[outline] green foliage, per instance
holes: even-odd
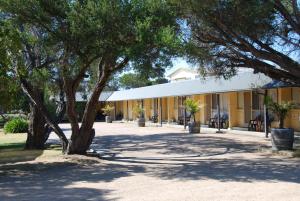
[[[149,77],[148,74],[144,74],[133,72],[135,73],[126,73],[119,76],[112,76],[110,80],[107,84],[106,90],[109,91],[114,91],[122,89],[128,89],[141,87],[148,86],[152,85],[159,84],[167,83],[169,81],[167,79],[158,75],[154,75],[154,78]]]
[[[197,113],[200,109],[199,103],[195,100],[190,98],[189,98],[185,100],[184,104],[186,107],[187,111],[188,111],[193,114]]]
[[[187,41],[186,52],[191,61],[200,64],[201,72],[205,74],[210,73],[228,78],[236,74],[238,67],[253,68],[255,72],[261,72],[275,79],[281,80],[294,83],[299,83],[300,66],[299,59],[299,42],[300,32],[299,27],[300,23],[299,12],[300,6],[298,1],[293,1],[287,0],[277,1],[271,0],[267,1],[259,0],[192,0],[187,2],[179,0],[170,1],[179,7],[181,18],[187,23],[186,34]]]
[[[85,102],[76,102],[76,106],[75,106],[77,114],[78,114],[79,119],[81,119],[83,115],[85,107]]]
[[[280,128],[284,128],[284,121],[290,111],[291,110],[296,107],[295,103],[291,102],[287,102],[277,103],[273,101],[271,97],[267,96],[266,95],[264,102],[265,100],[265,103],[268,107],[278,118],[280,122],[279,127]]]
[[[200,106],[199,102],[193,99],[189,98],[185,100],[184,104],[186,108],[187,111],[190,112],[194,119],[195,122],[195,114],[200,111],[201,106]]]
[[[15,118],[11,120],[6,123],[5,122],[4,128],[4,132],[7,133],[23,133],[28,131],[28,123],[25,119],[21,118]]]
[[[139,118],[143,117],[144,115],[144,109],[140,106],[135,106],[133,109],[133,113]]]
[[[100,109],[102,110],[104,115],[109,116],[114,109],[114,107],[109,104],[106,104],[104,108]]]
[[[63,87],[67,97],[68,113],[69,119],[73,119],[72,131],[78,130],[75,104],[71,102],[76,98],[75,94],[79,89],[80,83],[87,80],[90,82],[89,89],[92,93],[85,108],[87,112],[86,120],[80,127],[84,129],[90,129],[94,118],[98,99],[109,77],[127,66],[141,73],[152,72],[151,68],[162,74],[165,67],[170,66],[172,57],[177,55],[180,45],[179,28],[175,11],[168,1],[162,0],[134,0],[130,1],[116,0],[96,0],[48,1],[32,0],[28,1],[20,0],[0,0],[1,12],[8,17],[3,20],[12,24],[12,32],[17,33],[16,42],[22,44],[14,49],[4,51],[8,57],[11,52],[16,52],[15,57],[9,61],[11,69],[18,63],[16,77],[28,81],[43,93],[53,81],[59,78],[63,78],[64,82]],[[31,58],[25,57],[30,53],[39,53]],[[71,145],[80,147],[78,143],[72,141]],[[72,136],[72,139],[79,139],[78,136]],[[10,36],[9,41],[15,41]]]
[[[146,78],[145,77],[140,75],[141,74],[132,73],[128,73],[123,75],[119,78],[119,84],[120,88],[122,88],[126,89],[142,87],[151,85],[151,81],[150,81]]]

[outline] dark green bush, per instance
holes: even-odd
[[[23,133],[28,131],[28,123],[25,119],[21,118],[15,118],[5,123],[4,128],[4,132],[7,133]]]

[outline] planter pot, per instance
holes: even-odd
[[[291,150],[293,149],[294,135],[294,130],[291,128],[287,128],[283,129],[273,129],[271,130],[271,134],[272,150],[278,151],[281,150]]]
[[[189,131],[189,133],[200,133],[200,123],[193,122],[189,122],[191,123],[188,123]]]
[[[145,127],[145,118],[138,118],[137,121],[138,127]]]
[[[105,119],[106,123],[112,123],[112,120],[110,116],[105,116]]]

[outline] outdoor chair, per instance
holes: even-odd
[[[222,114],[220,118],[220,128],[224,128],[223,129],[227,128],[228,122],[228,114],[224,113],[226,114]],[[210,118],[209,123],[209,128],[218,128],[218,115],[216,115],[212,118]]]
[[[153,115],[151,118],[151,120],[153,123],[157,123],[158,121],[158,115],[154,114],[156,115]]]
[[[214,117],[210,118],[209,121],[209,128],[216,128],[217,126],[218,119],[218,115],[214,115]]]
[[[263,124],[264,120],[262,115],[258,115],[255,119],[250,120],[248,126],[248,131],[255,131],[259,132],[263,131]]]
[[[178,119],[178,124],[180,125],[184,125],[184,116],[179,116]],[[187,115],[185,118],[186,124],[186,126],[188,122],[190,122],[191,115]]]

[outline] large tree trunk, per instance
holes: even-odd
[[[29,82],[21,77],[20,78],[21,86],[24,92],[29,98],[32,103],[36,106],[40,114],[41,113],[42,114],[45,120],[49,126],[58,136],[62,144],[63,153],[65,153],[67,149],[68,145],[68,140],[63,132],[56,122],[51,118],[49,113],[40,97],[37,92],[38,92]]]
[[[45,144],[48,139],[50,134],[53,130],[47,123],[43,115],[39,110],[37,106],[34,103],[30,102],[30,112],[29,123],[29,127],[25,148],[28,149],[43,149]],[[56,124],[60,123],[65,113],[65,109],[64,94],[62,91],[60,94],[60,99],[57,108],[56,113],[56,117],[54,121]],[[37,97],[35,98],[40,98],[40,101],[43,102],[43,93],[38,94],[38,89],[36,91]]]
[[[96,116],[96,109],[99,97],[101,92],[103,88],[97,84],[89,100],[86,105],[82,120],[82,123],[78,134],[76,134],[72,133],[71,141],[70,141],[67,154],[85,154],[86,152],[89,148],[92,142],[95,135],[95,131],[93,128],[94,121]]]
[[[89,148],[95,136],[95,131],[93,128],[94,121],[96,116],[96,108],[98,103],[99,97],[102,91],[109,76],[109,72],[105,71],[102,71],[89,99],[86,105],[82,120],[82,123],[79,132],[79,134],[76,134],[72,133],[71,141],[70,141],[67,153],[70,154],[86,154],[86,152]]]
[[[78,124],[74,123],[74,129],[71,122],[72,130],[72,134],[70,142],[68,147],[67,154],[86,154],[86,152],[89,148],[95,136],[95,131],[93,128],[94,121],[96,116],[96,109],[99,99],[99,97],[111,73],[117,70],[122,68],[129,62],[129,58],[126,57],[122,62],[116,63],[117,58],[105,61],[102,57],[98,66],[98,78],[97,82],[85,107],[85,110],[82,119],[81,127],[79,129],[77,128]],[[68,84],[65,79],[65,87],[74,87],[70,88],[65,89],[65,90],[69,104],[70,110],[72,105],[75,100],[75,90],[76,82],[71,85]],[[75,115],[75,108],[73,105],[73,111],[67,112],[70,120],[74,120],[76,116]],[[70,91],[74,92],[68,98],[68,92]]]
[[[43,116],[38,110],[38,109],[34,104],[30,103],[30,108],[29,127],[25,148],[26,149],[44,149],[45,140],[45,136],[46,132],[45,127],[46,122],[44,117]]]

